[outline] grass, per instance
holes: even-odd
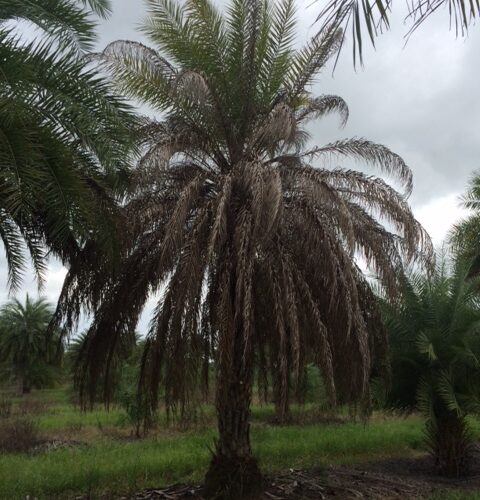
[[[29,456],[23,455],[5,455],[0,458],[0,498],[19,498],[29,495],[44,498],[51,498],[57,495],[65,496],[83,493],[129,492],[149,487],[166,485],[177,482],[200,482],[208,464],[214,433],[209,430],[201,432],[188,432],[171,437],[127,442],[120,442],[105,438],[90,446],[66,449]],[[416,419],[377,422],[366,427],[361,424],[296,426],[272,428],[257,425],[251,430],[255,453],[263,470],[271,472],[288,468],[324,466],[330,464],[359,462],[387,456],[409,455],[420,447],[422,431],[420,421]]]
[[[162,425],[156,435],[142,440],[129,439],[129,428],[125,428],[125,415],[119,408],[109,412],[99,409],[85,415],[72,408],[62,391],[38,393],[38,397],[49,404],[47,412],[36,417],[45,436],[86,441],[85,445],[34,454],[5,454],[0,457],[0,499],[24,498],[28,496],[40,498],[66,498],[81,494],[97,497],[103,494],[125,494],[151,487],[158,487],[179,482],[197,483],[201,481],[208,465],[215,435],[211,409],[204,410],[202,425],[193,430],[183,431],[174,426],[166,427]],[[368,425],[358,423],[295,425],[284,427],[272,427],[268,423],[273,415],[273,408],[268,407],[253,407],[252,441],[255,454],[263,471],[270,473],[291,468],[325,467],[334,464],[349,464],[394,457],[418,455],[422,453],[422,420],[416,417],[404,419],[375,416]],[[480,426],[474,422],[474,432],[480,436]],[[315,407],[306,407],[306,413],[313,412]],[[450,499],[470,497],[444,497]]]
[[[450,491],[446,492],[435,495],[428,497],[428,500],[478,500],[480,497],[480,492]]]

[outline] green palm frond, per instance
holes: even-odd
[[[428,422],[436,422],[436,418],[434,406],[435,398],[434,388],[431,381],[426,377],[422,377],[418,382],[416,389],[415,398],[416,405],[418,409]]]
[[[466,259],[470,259],[471,265],[468,271],[469,275],[474,276],[480,275],[480,215],[479,211],[480,205],[480,177],[475,173],[470,182],[466,193],[460,199],[461,205],[471,213],[466,217],[455,224],[449,235],[449,243],[456,251],[462,253]]]
[[[25,304],[14,298],[0,308],[0,359],[12,379],[22,382],[24,387],[41,387],[53,383],[57,378],[60,368],[63,349],[58,330],[54,330],[52,335],[47,328],[51,320],[53,313],[52,305],[43,298],[33,300],[27,294]]]
[[[65,38],[63,49],[59,50],[56,24],[52,21],[51,35],[42,41],[27,44],[18,37],[12,27],[0,29],[0,56],[2,63],[0,102],[0,168],[2,175],[0,186],[1,235],[9,265],[9,283],[12,291],[18,288],[26,260],[25,255],[30,255],[40,286],[45,272],[45,260],[47,250],[56,255],[65,263],[69,262],[89,238],[94,237],[100,240],[114,233],[113,216],[116,210],[114,199],[124,195],[133,153],[133,132],[138,125],[129,106],[116,95],[111,84],[81,58],[75,41]],[[93,31],[94,27],[81,2],[22,2],[22,8],[12,1],[2,13],[4,20],[34,18],[37,14],[46,27],[50,26],[49,16],[36,8],[52,11],[69,23],[68,15],[62,16],[64,8],[80,9],[81,17]],[[101,11],[106,13],[107,2],[94,2]],[[68,28],[71,34],[77,29],[88,34],[82,26]]]
[[[421,332],[418,336],[417,341],[417,347],[420,353],[425,354],[431,362],[435,362],[438,358],[435,352],[435,347],[431,340],[425,333]]]
[[[448,410],[455,412],[459,415],[462,415],[462,410],[457,399],[457,395],[451,378],[451,374],[447,370],[442,370],[437,374],[436,381],[436,391]]]
[[[0,0],[0,26],[9,21],[16,21],[20,20],[29,22],[42,29],[46,36],[59,42],[65,47],[76,47],[86,50],[92,48],[96,37],[95,24],[89,11],[85,7],[101,17],[107,17],[110,11],[110,0]]]
[[[479,412],[480,344],[479,334],[480,308],[478,302],[478,278],[468,276],[469,262],[460,255],[447,260],[445,255],[440,259],[432,275],[412,274],[406,283],[402,300],[398,308],[383,303],[384,315],[390,338],[392,371],[392,387],[387,399],[387,406],[399,409],[419,410],[426,419],[426,440],[441,472],[451,475],[463,474],[466,469],[467,452],[472,439],[465,416]]]
[[[354,65],[358,60],[363,64],[364,38],[367,35],[370,42],[375,47],[375,41],[378,36],[390,28],[390,16],[394,2],[390,0],[329,0],[322,9],[317,19],[320,24],[320,31],[331,25],[343,29],[346,34],[351,33],[353,56]],[[480,0],[415,0],[411,2],[407,1],[408,14],[405,21],[410,24],[406,37],[410,37],[429,17],[441,8],[448,9],[450,17],[450,29],[453,25],[456,36],[460,35],[465,36],[471,26],[480,15]]]

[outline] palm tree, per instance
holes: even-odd
[[[32,387],[41,388],[52,383],[57,375],[61,360],[60,337],[57,332],[53,335],[47,334],[47,328],[52,318],[53,312],[52,306],[43,297],[33,301],[27,294],[25,304],[16,299],[11,300],[0,309],[0,363],[4,365],[11,378],[19,382],[22,394],[28,394]]]
[[[480,305],[479,297],[480,283],[479,278],[467,279],[469,263],[460,259],[452,263],[442,260],[431,278],[418,274],[411,274],[405,284],[404,299],[399,309],[386,305],[384,309],[386,324],[390,337],[392,376],[392,384],[387,403],[391,407],[409,411],[419,409],[426,419],[426,443],[435,459],[435,465],[440,473],[450,476],[458,476],[468,472],[472,438],[466,418],[468,414],[478,414],[480,410]]]
[[[480,176],[477,174],[472,177],[467,191],[461,200],[463,208],[469,210],[470,214],[465,218],[456,223],[450,232],[449,241],[455,252],[461,253],[463,257],[471,262],[470,274],[477,275],[480,270]]]
[[[390,28],[390,14],[393,2],[389,0],[377,0],[369,2],[357,0],[329,0],[322,9],[317,19],[321,24],[321,29],[332,25],[352,33],[354,64],[358,56],[362,62],[363,46],[363,36],[366,32],[371,43],[375,46],[375,38],[382,33]],[[433,14],[442,8],[448,8],[450,16],[450,22],[454,27],[456,35],[467,36],[470,27],[480,16],[480,0],[416,0],[410,1],[405,1],[408,11],[406,21],[410,22],[411,26],[407,34],[407,38],[417,29]]]
[[[122,373],[128,360],[131,358],[136,348],[140,341],[140,336],[133,331],[121,338],[109,367],[109,370],[102,374],[97,382],[98,386],[102,388],[107,387],[111,397],[117,391],[122,377]],[[74,338],[68,345],[66,353],[67,360],[72,373],[75,379],[76,367],[84,362],[84,356],[89,352],[88,344],[90,340],[88,331],[84,331]]]
[[[413,216],[403,196],[381,179],[352,170],[326,167],[344,157],[373,165],[403,182],[407,192],[411,189],[411,172],[400,157],[385,147],[363,139],[348,139],[307,149],[309,121],[338,111],[344,123],[349,115],[346,103],[339,96],[312,97],[308,88],[328,60],[338,49],[342,34],[328,29],[297,52],[294,48],[294,0],[283,0],[272,5],[262,0],[233,0],[223,17],[208,0],[189,0],[183,5],[171,0],[151,0],[149,17],[143,29],[156,48],[129,41],[113,42],[100,56],[124,92],[162,112],[163,120],[146,122],[141,132],[144,154],[136,170],[135,191],[124,208],[126,224],[122,262],[116,273],[107,275],[92,263],[70,272],[56,312],[69,325],[74,324],[83,305],[94,312],[88,354],[79,369],[80,393],[85,401],[95,394],[95,380],[109,362],[121,337],[134,328],[150,292],[162,292],[151,323],[140,375],[140,393],[156,408],[159,383],[164,384],[166,406],[185,405],[213,359],[216,371],[216,404],[219,436],[205,484],[205,495],[231,498],[257,494],[262,478],[252,454],[250,442],[250,405],[255,362],[275,342],[279,374],[286,385],[290,371],[293,385],[301,376],[306,350],[314,352],[332,399],[355,399],[366,394],[373,359],[385,359],[386,339],[372,290],[353,258],[358,252],[377,273],[389,296],[395,297],[404,262],[429,260],[430,240]],[[94,262],[85,251],[84,262]],[[293,362],[284,362],[288,352]]]
[[[121,194],[129,168],[134,120],[125,102],[116,96],[110,83],[100,77],[98,71],[89,67],[81,53],[92,46],[95,25],[84,3],[100,14],[106,14],[107,1],[99,0],[80,2],[73,0],[42,0],[20,1],[0,0],[0,56],[2,63],[0,99],[0,235],[8,262],[10,287],[14,291],[19,287],[25,266],[25,249],[31,257],[40,282],[45,271],[46,249],[68,263],[89,238],[102,234],[105,240],[112,234],[112,214],[115,209],[111,197]],[[17,21],[28,21],[45,30],[42,41],[27,43],[15,31]]]

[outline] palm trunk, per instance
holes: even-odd
[[[272,380],[273,400],[275,412],[274,419],[274,423],[278,425],[284,425],[288,423],[291,417],[290,412],[290,379],[288,367],[289,365],[289,356],[285,345],[279,346],[273,341],[270,350],[270,368]]]
[[[275,365],[272,368],[273,396],[275,411],[274,423],[281,425],[285,425],[291,421],[290,406],[290,386],[288,378]]]
[[[233,328],[233,338],[226,333],[224,340],[227,344],[233,342],[232,349],[226,348],[230,354],[221,355],[217,366],[218,371],[216,391],[216,405],[219,437],[216,443],[216,450],[205,478],[203,495],[207,498],[212,498],[229,500],[247,498],[258,498],[263,486],[263,479],[256,461],[253,457],[250,442],[250,408],[252,392],[254,358],[251,343],[241,328]]]
[[[450,477],[459,477],[468,474],[470,467],[472,438],[467,423],[464,418],[460,416],[455,412],[445,410],[437,419],[435,423],[429,422],[427,425],[427,435],[429,438],[431,451],[435,461],[435,467],[440,474]]]
[[[22,396],[23,395],[30,394],[31,390],[31,387],[29,383],[26,379],[27,378],[22,378],[21,381],[21,387],[20,387]]]

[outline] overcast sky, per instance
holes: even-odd
[[[332,93],[342,96],[348,103],[350,110],[350,121],[344,129],[338,130],[338,120],[334,117],[325,120],[313,130],[316,144],[346,137],[359,136],[384,144],[403,157],[414,173],[414,189],[410,201],[417,218],[431,235],[435,244],[440,245],[450,226],[464,214],[457,201],[473,172],[480,169],[480,26],[473,27],[467,39],[456,39],[454,33],[449,31],[448,12],[440,12],[425,23],[404,47],[404,35],[407,29],[403,22],[402,1],[396,0],[391,31],[378,38],[376,50],[368,48],[365,54],[365,67],[354,70],[349,49],[344,50],[333,77],[331,69],[321,74],[313,89],[315,94]],[[99,49],[112,40],[121,39],[133,39],[149,43],[136,30],[146,14],[144,0],[113,0],[113,16],[100,26]],[[298,42],[302,42],[315,33],[314,20],[319,7],[309,6],[312,0],[298,1]],[[56,263],[51,263],[45,293],[50,300],[56,300],[66,271]],[[21,295],[28,291],[35,296],[36,287],[32,279],[27,277]],[[0,277],[6,285],[6,265],[3,256],[0,265]],[[5,284],[0,292],[0,299],[8,298]],[[147,323],[144,318],[141,328]]]

